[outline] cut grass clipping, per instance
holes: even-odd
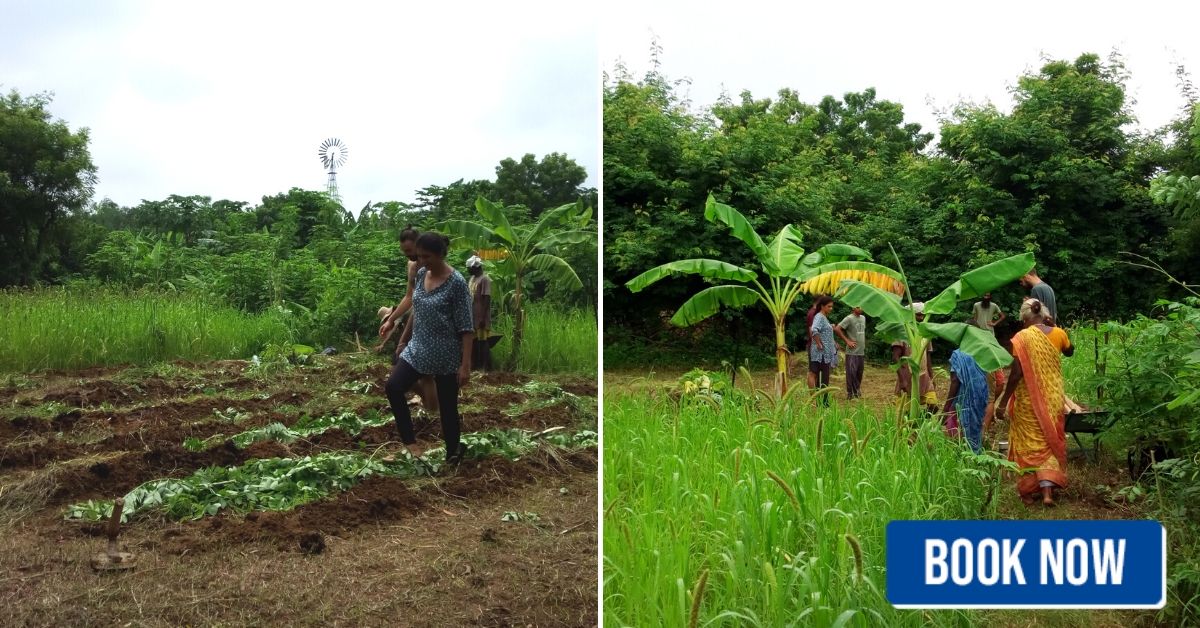
[[[335,428],[356,436],[368,427],[382,427],[393,422],[393,418],[383,416],[377,411],[371,410],[363,418],[352,412],[345,412],[339,415],[314,418],[305,416],[289,427],[277,422],[258,428],[242,432],[231,437],[221,434],[216,434],[205,439],[189,438],[184,441],[183,447],[191,451],[202,451],[219,445],[227,440],[231,440],[238,449],[244,449],[257,442],[270,440],[285,443],[290,443],[300,439],[322,434]]]
[[[194,520],[228,509],[242,513],[257,510],[288,510],[350,488],[368,476],[377,475],[407,478],[436,473],[444,463],[444,448],[428,451],[421,461],[407,457],[388,463],[374,457],[356,453],[333,452],[299,458],[256,459],[237,467],[212,467],[200,470],[185,478],[153,480],[137,487],[124,496],[125,503],[122,522],[156,509],[172,519]],[[555,432],[536,438],[533,432],[509,428],[462,435],[462,440],[469,448],[469,458],[478,459],[495,455],[514,461],[541,447],[575,450],[596,447],[599,438],[595,431]],[[90,501],[70,506],[64,518],[95,522],[111,517],[113,503],[109,501]]]

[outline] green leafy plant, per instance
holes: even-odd
[[[562,248],[597,242],[595,228],[590,226],[592,210],[584,207],[582,200],[545,211],[536,222],[530,225],[515,225],[510,223],[505,208],[480,196],[474,206],[484,221],[450,220],[440,225],[448,234],[458,237],[473,247],[497,247],[508,251],[504,259],[496,264],[502,274],[511,276],[513,284],[510,310],[513,318],[511,348],[507,363],[508,370],[515,369],[524,337],[525,317],[523,302],[526,296],[526,281],[535,272],[549,281],[577,290],[583,289],[583,285],[576,272],[558,253]]]
[[[676,384],[676,390],[684,400],[693,401],[704,400],[719,404],[723,401],[724,396],[729,387],[728,383],[722,375],[709,372],[699,368],[695,368],[679,377]]]
[[[388,463],[375,456],[358,453],[332,452],[298,458],[255,459],[236,467],[211,467],[200,470],[185,478],[155,480],[142,484],[126,494],[122,522],[156,509],[172,519],[198,519],[228,509],[238,512],[257,510],[287,510],[350,488],[368,476],[416,477],[437,472],[444,463],[445,451],[441,447],[428,450],[419,461],[407,456]],[[593,448],[597,445],[598,435],[589,429],[570,433],[557,432],[540,436],[520,429],[496,430],[462,435],[462,440],[468,447],[472,459],[497,455],[514,461],[546,444],[561,449]],[[112,516],[112,501],[89,501],[68,506],[64,518],[96,522]]]
[[[909,363],[912,377],[912,392],[919,390],[920,361],[930,340],[936,337],[950,342],[972,357],[986,373],[1011,364],[1012,358],[998,343],[993,335],[974,326],[962,322],[938,323],[930,321],[929,316],[952,314],[958,302],[975,298],[1017,280],[1035,265],[1032,252],[1008,257],[969,271],[924,304],[925,321],[918,321],[912,308],[913,298],[901,266],[898,273],[903,283],[903,292],[908,298],[908,306],[903,305],[901,298],[866,282],[854,280],[841,280],[836,297],[852,307],[861,307],[864,312],[878,321],[877,333],[884,337],[904,337],[912,349],[911,355],[902,358]],[[920,416],[920,398],[914,393],[910,400],[910,417]]]
[[[774,321],[776,348],[776,366],[775,395],[782,396],[787,390],[787,349],[785,337],[786,318],[797,296],[817,283],[812,280],[834,271],[861,272],[863,277],[892,284],[902,279],[895,271],[869,262],[870,256],[865,250],[847,244],[828,244],[807,255],[800,244],[803,234],[795,225],[786,225],[769,241],[764,241],[745,217],[733,207],[720,203],[710,194],[706,203],[704,215],[707,220],[728,226],[733,236],[746,244],[752,251],[760,267],[758,271],[714,259],[684,259],[664,264],[644,272],[625,284],[635,294],[664,278],[681,274],[699,275],[710,280],[734,281],[745,285],[723,284],[707,288],[694,295],[680,307],[670,321],[679,326],[693,325],[713,315],[723,307],[740,308],[760,303],[767,308]]]
[[[256,355],[251,358],[251,365],[246,369],[250,374],[258,376],[267,376],[287,370],[293,367],[307,364],[315,351],[312,347],[306,345],[287,343],[270,343],[264,350],[261,356]]]

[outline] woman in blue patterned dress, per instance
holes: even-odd
[[[811,328],[812,342],[810,349],[810,372],[816,375],[816,383],[818,390],[828,387],[832,370],[837,364],[837,345],[834,339],[834,334],[840,335],[845,342],[852,344],[851,340],[847,338],[840,328],[832,325],[828,318],[833,308],[833,298],[822,294],[817,301],[817,313],[814,317]],[[825,406],[830,404],[828,395],[822,395],[822,402]]]
[[[415,445],[416,439],[410,412],[405,395],[422,375],[432,375],[436,383],[447,463],[455,464],[462,459],[465,449],[460,440],[460,420],[457,405],[459,387],[469,382],[473,338],[472,303],[467,282],[460,273],[444,262],[450,240],[441,234],[428,232],[420,234],[416,242],[417,262],[421,267],[417,272],[412,293],[412,314],[400,340],[403,350],[386,384],[385,388],[402,440],[414,456],[422,456],[423,449]]]
[[[990,399],[987,376],[972,356],[957,348],[950,356],[951,378],[948,400],[946,404],[946,411],[954,407],[962,431],[974,453],[980,453],[982,449],[982,436],[984,419]]]

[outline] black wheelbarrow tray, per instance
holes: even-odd
[[[1107,426],[1110,411],[1104,410],[1086,410],[1081,412],[1070,412],[1065,415],[1065,421],[1064,432],[1071,435],[1075,439],[1079,449],[1087,459],[1088,453],[1078,436],[1079,433],[1091,434],[1096,435],[1103,431]],[[1091,459],[1094,463],[1098,460],[1100,444],[1099,438],[1093,437],[1093,450]]]

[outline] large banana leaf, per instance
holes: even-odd
[[[881,321],[876,325],[875,332],[875,337],[880,340],[889,344],[898,340],[903,341],[908,341],[905,326],[901,322]]]
[[[594,210],[590,205],[588,205],[582,209],[579,213],[571,215],[570,220],[575,223],[578,227],[582,228],[588,225],[591,220]],[[579,203],[582,204],[582,198]]]
[[[581,210],[582,206],[582,199],[576,203],[567,204],[551,209],[544,211],[539,219],[533,228],[526,241],[535,241],[543,237],[548,231],[564,222],[569,221],[574,212]]]
[[[694,295],[680,307],[670,321],[674,324],[681,327],[695,324],[713,315],[723,306],[738,308],[752,305],[761,300],[760,294],[751,289],[743,286],[725,285],[707,288]]]
[[[531,256],[528,260],[528,266],[543,273],[550,279],[556,282],[565,282],[571,290],[581,289],[583,285],[575,272],[568,263],[559,257],[548,254],[539,254]]]
[[[720,222],[730,227],[732,234],[749,246],[756,256],[764,265],[770,274],[776,274],[779,270],[770,266],[770,258],[765,243],[746,218],[733,207],[717,202],[714,197],[710,194],[707,200],[705,210],[705,218],[713,223]]]
[[[579,230],[572,230],[553,233],[549,235],[534,245],[535,249],[544,250],[552,250],[557,247],[565,245],[573,245],[585,243],[593,243],[597,240],[595,231]]]
[[[865,314],[881,321],[896,323],[902,323],[914,320],[914,313],[902,305],[900,299],[897,295],[880,289],[872,285],[858,281],[849,280],[841,282],[841,287],[837,298],[852,307],[861,307]]]
[[[800,259],[804,254],[804,250],[800,244],[804,235],[793,225],[787,224],[780,231],[767,245],[768,256],[772,263],[779,269],[781,274],[788,275],[792,273],[799,267]]]
[[[929,337],[934,336],[947,340],[972,357],[985,372],[991,372],[1009,365],[1012,361],[1012,356],[1000,345],[992,334],[975,326],[960,322],[944,323],[935,323],[925,322],[919,324],[923,335]]]
[[[904,276],[888,267],[865,261],[841,261],[821,265],[814,268],[802,267],[801,271],[792,277],[804,282],[800,287],[801,291],[811,294],[834,293],[842,280],[857,280],[898,295],[902,295],[904,290]]]
[[[493,231],[510,244],[517,245],[517,239],[512,227],[505,214],[502,205],[494,203],[481,196],[476,199],[476,208],[478,213],[494,226]]]
[[[926,314],[947,314],[952,312],[959,301],[977,298],[988,292],[997,289],[1018,279],[1030,270],[1034,265],[1033,253],[1024,253],[1006,258],[983,266],[966,273],[935,297],[925,303]]]
[[[729,263],[708,259],[689,259],[667,263],[649,270],[627,282],[626,286],[633,292],[638,292],[661,279],[676,274],[698,274],[707,278],[731,280],[746,282],[751,281],[758,276],[755,272]]]
[[[869,261],[873,258],[868,251],[852,245],[835,243],[822,246],[804,258],[804,266],[816,266],[822,264],[853,260],[865,260]]]
[[[462,238],[473,247],[482,247],[490,245],[499,244],[501,240],[497,233],[487,226],[472,221],[456,220],[449,220],[440,224],[437,228],[450,236]]]

